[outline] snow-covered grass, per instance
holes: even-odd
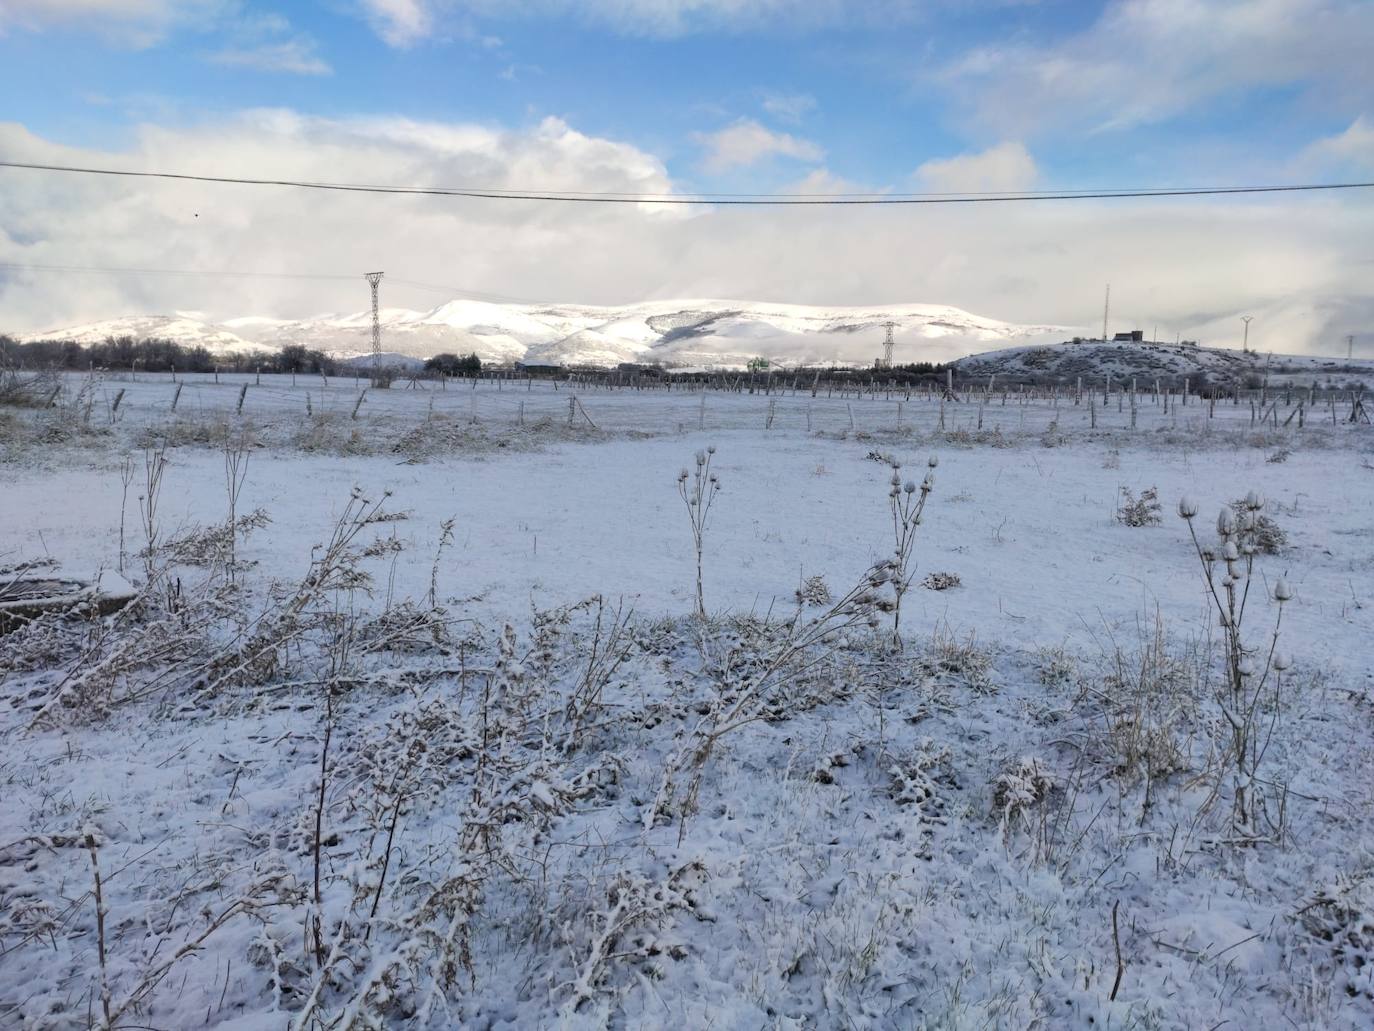
[[[121,568],[139,597],[119,614],[46,617],[0,640],[0,1023],[5,1026],[1032,1027],[1369,1026],[1374,948],[1374,648],[1374,440],[1365,426],[1253,428],[1237,411],[1178,409],[1092,428],[1072,402],[1012,405],[999,433],[989,425],[1002,407],[931,402],[875,399],[709,394],[703,433],[699,395],[634,392],[579,394],[598,426],[567,425],[567,395],[529,391],[376,392],[355,421],[346,386],[318,387],[312,415],[285,384],[281,404],[234,416],[238,385],[189,384],[173,416],[168,383],[139,382],[121,419],[2,409],[4,567],[49,555],[76,576]],[[1212,572],[1251,584],[1239,653],[1217,615],[1179,499],[1194,498],[1197,537],[1227,563],[1211,525],[1254,491],[1277,537]],[[702,571],[707,619],[696,618],[696,541],[685,529],[677,471],[709,446],[714,489]],[[924,470],[932,453],[940,464],[917,520],[893,511],[892,463]],[[1164,522],[1132,526],[1118,518],[1123,488],[1157,487]],[[1281,675],[1237,681],[1246,652],[1266,666],[1279,594]],[[523,397],[527,424],[493,415]],[[1237,763],[1237,714],[1253,743]],[[889,614],[901,597],[900,648]]]

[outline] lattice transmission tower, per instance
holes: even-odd
[[[890,369],[892,366],[895,343],[893,332],[896,322],[889,321],[885,323],[886,335],[883,344],[884,356],[875,362],[875,367]]]
[[[385,273],[379,271],[366,273],[365,277],[370,286],[371,296],[372,331],[372,377],[375,384],[380,378],[381,346],[381,333],[379,317],[379,284]]]

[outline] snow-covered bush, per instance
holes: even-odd
[[[1272,518],[1261,511],[1251,509],[1247,498],[1232,500],[1229,504],[1236,517],[1239,537],[1242,547],[1253,546],[1262,554],[1271,555],[1279,554],[1288,544],[1287,532]]]
[[[831,592],[823,576],[817,575],[803,579],[796,592],[796,598],[798,605],[807,606],[817,606],[826,604],[831,601]]]
[[[937,571],[929,574],[921,581],[921,587],[936,591],[944,591],[960,586],[961,580],[958,574],[945,571]]]
[[[1158,499],[1157,489],[1153,486],[1143,490],[1138,498],[1129,487],[1121,487],[1121,502],[1117,510],[1117,519],[1126,526],[1139,527],[1157,525],[1162,522],[1162,507]]]
[[[992,807],[1004,840],[1010,842],[1014,834],[1023,833],[1031,839],[1034,862],[1044,858],[1049,845],[1049,827],[1046,806],[1051,796],[1061,785],[1057,777],[1035,756],[1023,756],[1007,765],[996,777],[993,784]]]
[[[1294,920],[1306,938],[1302,948],[1315,962],[1317,969],[1334,978],[1336,988],[1350,997],[1363,1000],[1366,1005],[1374,1005],[1374,870],[1366,868],[1351,876],[1343,876],[1316,890],[1297,910]]]

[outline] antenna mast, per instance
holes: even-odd
[[[366,279],[370,285],[371,295],[372,335],[372,376],[374,384],[380,379],[381,339],[378,293],[379,285],[384,273],[379,271],[364,274]]]
[[[1104,343],[1107,341],[1109,310],[1110,302],[1110,284],[1107,284],[1105,294],[1104,305],[1103,324],[1102,339]]]

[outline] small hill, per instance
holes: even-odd
[[[1374,385],[1374,360],[1250,353],[1235,350],[1146,342],[1108,342],[1091,340],[1039,346],[1006,348],[967,356],[953,363],[959,376],[970,380],[994,376],[1006,381],[1074,383],[1078,377],[1096,381],[1108,376],[1117,382],[1135,377],[1143,386],[1157,378],[1176,382],[1188,378],[1198,387],[1205,382],[1223,383],[1268,381],[1273,385],[1340,387],[1357,384]]]

